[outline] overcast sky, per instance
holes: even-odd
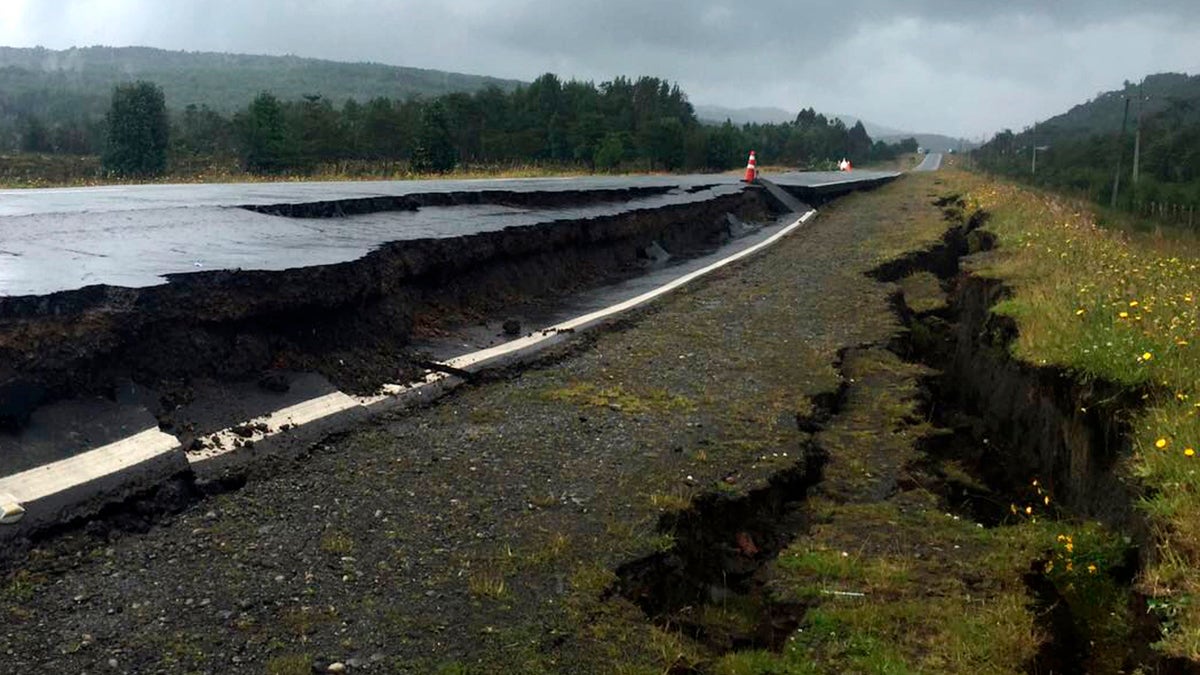
[[[733,107],[774,106],[793,111],[810,106],[824,112],[849,114],[895,128],[976,137],[1007,127],[1018,129],[1128,81],[1159,71],[1200,72],[1200,0],[849,0],[827,1],[781,0],[347,0],[0,0],[0,46],[144,45],[174,49],[295,55],[432,68],[529,80],[544,72],[599,81],[618,75],[654,75],[678,81],[694,103]]]

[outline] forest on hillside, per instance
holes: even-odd
[[[1100,204],[1111,205],[1116,188],[1116,206],[1125,210],[1195,225],[1194,211],[1200,204],[1200,76],[1162,74],[1150,76],[1140,83],[1126,83],[1122,89],[1099,94],[1093,100],[1019,133],[1003,130],[973,154],[982,168],[1039,185],[1086,197]]]
[[[310,173],[338,162],[361,161],[381,166],[400,165],[414,172],[445,172],[458,166],[569,165],[596,170],[722,170],[745,164],[748,149],[758,150],[760,162],[821,167],[844,156],[856,161],[894,158],[898,152],[915,151],[915,140],[895,145],[873,143],[860,122],[851,127],[807,108],[791,123],[702,125],[680,87],[655,77],[617,78],[606,82],[564,81],[548,73],[529,84],[507,90],[491,85],[472,93],[457,92],[435,97],[348,99],[338,102],[316,91],[291,100],[261,91],[249,104],[229,114],[202,102],[177,108],[157,83],[118,86],[104,115],[45,106],[22,114],[13,142],[23,153],[114,156],[113,140],[130,137],[125,127],[147,127],[143,119],[114,115],[120,94],[138,86],[154,90],[144,99],[161,108],[164,139],[153,143],[164,159],[105,165],[106,170],[122,175],[124,166],[184,168],[235,164],[244,170],[259,174]]]

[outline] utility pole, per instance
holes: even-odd
[[[1117,206],[1122,161],[1123,157],[1123,144],[1127,126],[1130,100],[1127,95],[1125,98],[1124,112],[1121,133],[1118,142],[1118,149],[1117,166],[1115,171],[1111,202],[1113,209]]]
[[[1037,126],[1035,121],[1030,135],[1031,145],[1031,153],[1032,157],[1031,164],[1031,174],[1036,174],[1036,161],[1037,153],[1036,130]]]
[[[1140,165],[1140,146],[1144,106],[1147,97],[1143,97],[1141,93],[1141,88],[1139,85],[1139,90],[1138,99],[1139,103],[1135,134],[1135,143],[1132,174],[1132,182],[1135,187],[1139,181]]]
[[[1034,145],[1033,150],[1032,169],[1032,173],[1036,174],[1037,162],[1036,164],[1037,154],[1039,151],[1043,152],[1050,149],[1050,146],[1040,146]]]

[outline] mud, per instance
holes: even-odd
[[[408,380],[419,367],[408,345],[414,337],[438,335],[521,303],[535,303],[636,275],[658,249],[678,258],[711,249],[729,237],[728,215],[750,223],[770,219],[771,206],[759,191],[748,190],[702,202],[448,238],[394,242],[352,262],[280,271],[214,271],[172,276],[168,284],[140,289],[98,286],[44,296],[0,299],[0,428],[19,429],[38,406],[56,400],[88,395],[112,397],[123,382],[132,381],[158,395],[148,407],[164,421],[173,409],[191,400],[194,379],[255,380],[278,370],[319,372],[350,393],[373,393],[381,383]],[[293,217],[321,218],[458,203],[493,203],[541,208],[638,198],[663,191],[660,187],[531,193],[484,191],[254,207],[258,211]]]

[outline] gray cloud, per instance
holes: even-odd
[[[713,0],[446,0],[439,3],[409,0],[58,0],[3,0],[0,4],[0,44],[61,47],[91,44],[141,44],[178,49],[294,54],[343,60],[363,60],[529,79],[545,71],[598,81],[620,74],[652,74],[679,81],[695,102],[734,106],[815,107],[822,111],[852,114],[893,127],[976,136],[1007,126],[1018,128],[1062,110],[1099,92],[1162,70],[1200,70],[1200,3],[1190,0],[1131,3],[1124,0],[1011,0],[1005,3],[938,0],[787,1],[722,2]]]

